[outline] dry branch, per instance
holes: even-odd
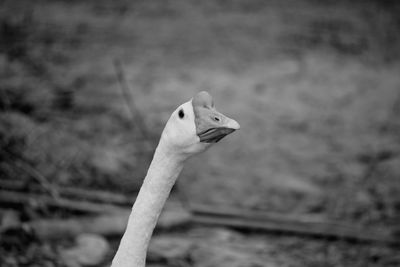
[[[129,216],[129,211],[124,212],[119,212],[114,214],[88,217],[82,217],[67,219],[53,219],[51,220],[47,219],[38,220],[24,224],[23,228],[35,234],[35,236],[41,239],[54,239],[70,237],[74,237],[83,233],[91,233],[106,236],[121,235],[125,230],[127,221]]]
[[[0,190],[0,204],[11,206],[25,207],[26,206],[39,207],[43,207],[47,208],[68,210],[68,211],[84,213],[93,213],[97,214],[106,212],[111,213],[120,211],[122,209],[120,207],[108,204],[99,204],[91,202],[74,200],[67,199],[63,198],[59,198],[55,199],[51,197],[42,195],[41,194],[23,193],[16,192],[4,190]]]
[[[120,205],[132,205],[134,201],[134,198],[130,198],[124,195],[101,190],[85,189],[80,188],[71,186],[52,186],[58,193],[60,197],[75,199],[86,200],[96,202],[113,204]],[[10,180],[2,179],[0,182],[0,189],[15,191],[20,191],[34,193],[42,193],[43,189],[41,186],[29,184],[21,180]]]
[[[122,235],[126,228],[127,221],[131,211],[130,209],[125,209],[112,214],[106,214],[94,216],[89,216],[66,219],[42,219],[22,224],[23,229],[32,233],[40,239],[56,239],[69,237],[73,237],[85,233],[99,234],[105,236],[113,236]],[[157,229],[167,230],[176,227],[184,226],[190,222],[190,215],[182,210],[177,210],[174,208],[170,208],[161,214],[160,218],[157,224]]]
[[[400,241],[393,236],[389,229],[369,229],[322,220],[282,216],[265,212],[252,212],[240,210],[228,209],[221,209],[213,207],[199,206],[190,214],[179,208],[169,205],[167,205],[157,225],[157,229],[170,229],[177,226],[185,226],[191,224],[196,224],[227,227],[250,231],[264,231],[270,233],[281,233],[298,235],[339,239],[361,242],[369,242],[382,243],[390,245],[400,245]],[[24,224],[24,228],[29,229],[35,233],[39,238],[46,239],[51,239],[68,236],[74,236],[84,233],[92,233],[106,236],[121,235],[125,230],[126,224],[130,213],[130,209],[121,209],[114,213],[98,215],[94,217],[83,217],[70,219],[44,220],[39,220]]]
[[[144,140],[148,140],[150,136],[150,132],[148,130],[142,115],[141,114],[139,110],[135,104],[131,89],[127,81],[125,73],[121,61],[115,59],[114,63],[117,79],[119,83],[124,99],[126,102],[129,110],[131,114],[132,118],[136,123],[139,130]]]
[[[228,208],[219,208],[200,205],[192,205],[191,208],[193,222],[203,224],[230,227],[246,230],[256,230],[280,233],[288,233],[306,236],[325,237],[330,238],[350,240],[362,242],[373,242],[400,245],[400,240],[396,239],[391,231],[387,229],[368,229],[364,228],[332,221],[323,220],[319,218],[300,216],[292,216],[280,215],[275,213],[259,212]]]
[[[53,186],[44,175],[43,175],[35,168],[31,166],[27,163],[21,159],[19,158],[14,157],[13,163],[15,167],[30,175],[33,179],[39,183],[39,185],[43,187],[54,199],[58,198],[59,194],[58,194],[57,190],[55,190]]]

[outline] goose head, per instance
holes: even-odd
[[[192,99],[178,107],[172,114],[167,122],[161,137],[160,143],[167,145],[172,154],[174,152],[189,156],[204,151],[213,144],[218,142],[226,136],[239,129],[240,125],[234,120],[226,116],[215,109],[213,99],[209,93],[203,91],[196,94]]]

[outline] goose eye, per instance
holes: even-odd
[[[180,109],[178,113],[179,118],[182,118],[180,119],[184,118],[184,113],[183,109]]]

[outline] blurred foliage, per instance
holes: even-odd
[[[100,58],[91,65],[81,61],[83,57],[87,62],[92,55],[83,55],[97,48],[102,53],[106,47],[110,53],[117,53],[124,44],[139,62],[142,50],[144,57],[151,56],[153,49],[164,56],[166,61],[182,57],[184,62],[217,55],[230,58],[229,65],[239,68],[263,55],[267,58],[267,49],[253,49],[254,43],[276,44],[278,48],[271,48],[272,53],[301,58],[301,54],[320,50],[338,55],[384,64],[396,61],[399,55],[399,5],[394,1],[340,1],[343,5],[360,5],[359,20],[343,15],[323,17],[315,13],[297,18],[285,17],[276,34],[263,31],[266,25],[250,20],[239,24],[232,14],[249,14],[262,15],[271,3],[254,1],[216,1],[195,5],[207,18],[227,13],[227,21],[214,19],[209,26],[215,42],[201,43],[208,36],[200,31],[199,36],[191,36],[174,24],[189,8],[181,3],[149,1],[118,1],[112,4],[106,1],[72,2],[78,6],[78,19],[63,18],[54,25],[37,16],[34,3],[26,4],[21,1],[5,1],[0,4],[16,12],[0,12],[0,65],[3,70],[0,74],[0,102],[1,118],[0,133],[2,152],[1,172],[6,176],[12,176],[12,166],[5,164],[11,155],[30,164],[55,182],[103,186],[114,185],[118,188],[129,181],[130,174],[135,173],[134,186],[136,190],[145,173],[152,147],[143,150],[133,124],[125,114],[123,99],[115,91],[115,74]],[[161,79],[157,69],[159,57],[149,61],[132,81],[144,96],[150,98],[156,83]],[[125,23],[124,17],[138,9],[142,11],[134,15],[140,19],[170,20],[172,26],[164,40],[148,34],[148,29],[140,24]],[[302,200],[303,195],[278,193],[268,189],[265,193],[270,195],[270,200],[248,199],[249,206],[268,208],[283,206],[291,207]],[[365,182],[348,182],[349,191],[360,187],[360,201],[366,203],[365,211],[352,211],[353,214],[364,214],[379,201],[369,193]],[[302,132],[306,134],[312,130],[310,121],[299,123],[283,116],[277,122],[287,132]],[[158,110],[154,107],[164,100],[160,96],[149,109],[145,104],[146,118],[151,122],[154,133],[160,131]],[[347,171],[331,171],[323,182],[330,179],[346,181]],[[395,135],[397,112],[386,128],[385,139]],[[329,131],[330,124],[322,116],[315,121],[322,132]],[[269,89],[269,85],[260,81],[255,93],[263,96]],[[305,5],[314,5],[319,8],[324,5],[333,5],[333,1],[309,1]],[[189,75],[181,75],[185,86],[190,86],[196,80]],[[53,6],[44,0],[42,4],[50,9],[49,16],[58,3],[64,8],[62,0]],[[319,203],[308,209],[313,210],[322,210],[326,205]],[[290,72],[298,67],[288,64],[282,71]],[[369,163],[357,162],[357,167],[369,169]],[[393,180],[397,170],[388,169],[389,177]],[[311,103],[319,100],[313,95],[306,95]],[[299,73],[310,79],[318,81],[319,77]],[[121,16],[121,22],[116,23],[113,19],[116,15]],[[301,18],[301,23],[287,24]],[[176,41],[168,35],[180,37]],[[154,147],[157,140],[149,140]],[[279,12],[286,9],[278,5]],[[293,77],[291,82],[302,77]],[[347,201],[343,201],[339,206],[344,206]],[[338,211],[337,218],[343,214]],[[103,26],[104,32],[98,31]],[[334,195],[327,202],[333,201]],[[368,154],[376,151],[362,152]]]
[[[0,66],[3,71],[0,75],[0,176],[8,178],[29,178],[30,174],[17,169],[14,162],[22,161],[35,168],[52,182],[66,184],[78,182],[82,185],[99,187],[120,185],[120,181],[114,176],[126,176],[136,167],[137,179],[121,179],[135,185],[127,190],[136,190],[141,180],[145,167],[142,161],[136,161],[141,165],[128,164],[129,160],[126,154],[139,153],[149,153],[131,146],[120,152],[111,152],[116,142],[126,142],[131,126],[128,118],[120,113],[112,110],[103,103],[88,104],[76,101],[76,92],[85,85],[87,77],[79,76],[69,81],[57,73],[58,66],[68,65],[71,58],[68,49],[77,47],[79,43],[76,33],[64,34],[48,27],[44,27],[34,19],[28,6],[26,11],[15,16],[8,15],[0,16]],[[117,133],[116,140],[110,137],[110,133]],[[114,144],[105,144],[104,137]],[[124,105],[122,97],[119,105]]]

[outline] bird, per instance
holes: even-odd
[[[226,116],[215,109],[213,99],[207,91],[201,91],[193,96],[190,100],[182,104],[172,113],[163,130],[158,144],[149,167],[130,214],[125,231],[112,261],[111,267],[145,267],[148,245],[159,216],[174,184],[183,168],[185,161],[192,156],[203,152],[226,136],[241,128],[238,122]]]

